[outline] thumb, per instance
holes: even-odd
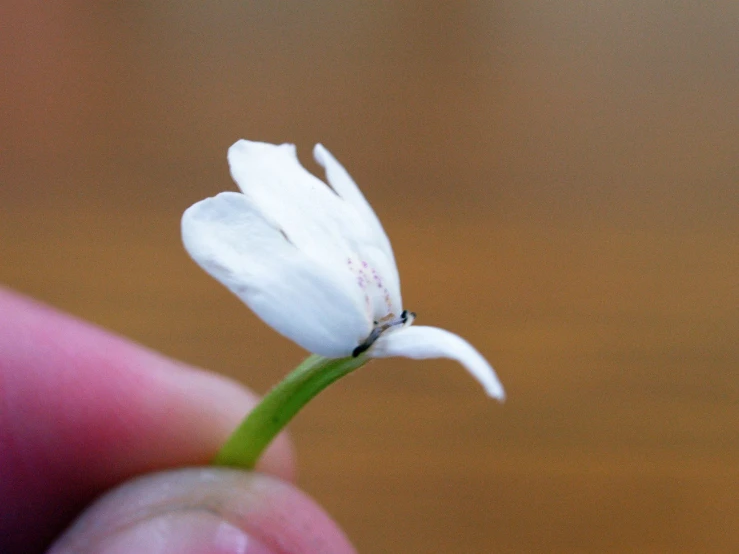
[[[48,554],[138,554],[145,553],[168,554],[233,554],[352,553],[356,552],[337,525],[307,496],[286,483],[262,474],[212,468],[190,468],[152,474],[132,480],[106,494],[85,511],[51,548]]]

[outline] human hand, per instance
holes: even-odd
[[[310,499],[290,484],[295,471],[289,441],[282,435],[266,451],[254,473],[205,466],[258,398],[226,378],[185,366],[0,287],[0,551],[6,554],[48,552],[55,554],[116,553],[274,553],[355,552],[338,526]]]

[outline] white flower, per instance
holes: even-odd
[[[314,148],[314,158],[325,170],[330,187],[303,168],[297,158],[294,144],[277,145],[239,140],[228,151],[231,174],[242,192],[224,192],[195,204],[184,213],[182,220],[183,241],[188,252],[199,265],[239,297],[267,324],[308,351],[331,358],[365,354],[373,358],[399,356],[419,359],[445,357],[457,360],[480,382],[490,396],[503,400],[504,391],[491,366],[470,344],[450,332],[435,327],[411,326],[414,314],[403,310],[398,273],[390,243],[375,213],[343,166],[320,144]]]

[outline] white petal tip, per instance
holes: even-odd
[[[235,156],[245,153],[253,143],[244,139],[240,139],[230,146],[228,150],[227,157],[230,161]]]
[[[313,156],[316,162],[320,165],[325,168],[327,155],[328,153],[326,149],[321,143],[316,143],[313,149]]]
[[[506,397],[504,389],[494,370],[479,352],[466,341],[460,337],[445,330],[433,327],[419,326],[412,326],[383,334],[376,342],[371,355],[377,357],[403,356],[416,359],[447,358],[455,360],[465,367],[468,371],[483,387],[488,396],[504,402]]]
[[[484,384],[485,391],[488,396],[497,400],[501,403],[504,403],[506,399],[506,394],[500,382],[496,380],[492,383],[488,383]]]
[[[229,147],[227,157],[230,164],[244,162],[248,160],[262,162],[266,160],[271,161],[276,159],[280,160],[297,158],[297,153],[295,145],[290,143],[274,144],[240,139]]]

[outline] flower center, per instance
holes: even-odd
[[[357,357],[371,347],[374,343],[382,334],[390,329],[400,326],[411,325],[417,314],[404,309],[400,316],[396,316],[391,313],[382,320],[378,321],[373,321],[375,325],[367,339],[354,349],[352,353],[352,357]]]

